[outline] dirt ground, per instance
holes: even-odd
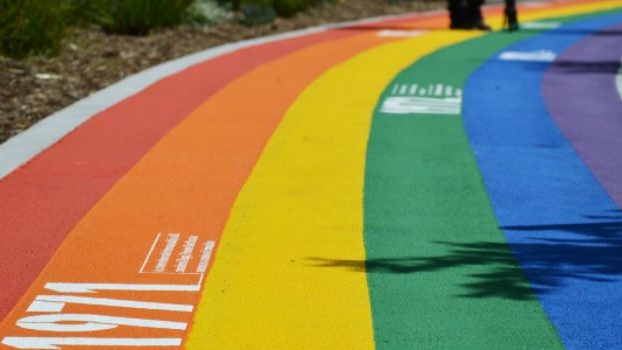
[[[269,25],[247,27],[234,20],[222,23],[216,27],[196,28],[185,26],[153,33],[144,37],[107,35],[97,29],[75,29],[64,42],[60,55],[51,58],[34,57],[23,60],[16,60],[0,56],[0,143],[25,130],[39,120],[131,74],[162,62],[194,52],[229,42],[307,27],[323,23],[337,22],[388,14],[395,14],[441,8],[445,2],[436,0],[420,1],[405,1],[388,4],[387,0],[341,0],[334,4],[319,6],[292,18],[280,19]]]

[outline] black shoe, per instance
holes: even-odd
[[[454,4],[450,3],[449,9],[450,23],[450,29],[470,29],[465,19],[466,15],[466,7],[460,4]]]
[[[509,32],[516,31],[520,29],[520,27],[518,23],[518,19],[517,12],[515,8],[506,8],[504,14],[505,12],[505,21],[504,28],[506,28]]]
[[[482,21],[480,20],[472,25],[471,29],[487,31],[491,31],[492,29],[491,27]]]
[[[467,6],[465,19],[467,24],[468,29],[490,31],[491,27],[484,22],[483,13],[482,15],[481,8],[476,3],[472,3],[468,8]]]

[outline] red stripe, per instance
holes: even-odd
[[[40,272],[69,232],[94,204],[168,131],[175,126],[212,95],[228,83],[263,63],[273,60],[303,47],[356,34],[358,30],[339,30],[325,32],[244,49],[192,67],[162,80],[139,93],[100,113],[19,169],[0,181],[0,236],[2,240],[0,247],[0,271],[3,287],[0,291],[0,319],[4,318]],[[394,19],[385,23],[397,23]]]

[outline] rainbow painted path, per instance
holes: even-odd
[[[0,321],[2,349],[397,349],[608,349],[622,349],[622,3],[618,0],[570,0],[525,3],[520,12],[524,28],[516,33],[446,31],[446,13],[432,13],[380,19],[230,45],[157,67],[120,83],[48,119],[0,147]],[[497,28],[501,26],[500,8],[491,6],[485,15]]]

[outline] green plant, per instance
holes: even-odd
[[[234,10],[242,10],[243,15],[245,16],[245,19],[248,23],[247,13],[251,13],[253,15],[271,10],[278,15],[287,17],[291,16],[312,6],[327,2],[334,2],[334,0],[218,0],[221,4],[229,2]]]
[[[138,35],[147,35],[151,30],[175,26],[183,21],[186,15],[187,11],[193,0],[99,0],[101,5],[101,14],[98,22],[107,33]]]
[[[298,12],[305,10],[309,7],[316,4],[318,2],[315,0],[274,0],[274,7],[276,11],[279,15],[288,17],[293,15]]]
[[[276,18],[276,13],[273,7],[269,5],[255,4],[241,4],[242,22],[247,25],[256,25],[270,23]]]
[[[71,21],[72,25],[79,26],[87,26],[93,24],[100,24],[100,19],[105,16],[104,1],[102,0],[70,0],[72,8]]]
[[[187,22],[194,25],[213,25],[232,18],[233,14],[231,10],[231,4],[220,4],[214,0],[195,0],[188,9],[187,14]]]
[[[59,51],[61,42],[66,33],[72,8],[68,0],[0,0],[0,51],[7,56],[19,58],[34,54],[51,55]]]

